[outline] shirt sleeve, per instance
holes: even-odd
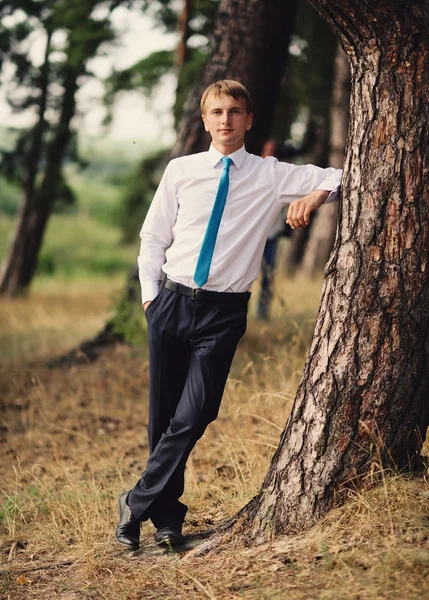
[[[172,173],[173,169],[171,161],[165,171],[151,204],[140,233],[141,242],[139,255],[137,259],[142,296],[142,304],[154,299],[159,292],[159,287],[162,274],[162,267],[165,263],[165,253],[172,243],[173,237],[173,227],[176,221],[178,206],[177,196]]]
[[[312,165],[295,165],[288,163],[275,161],[274,168],[275,182],[279,199],[282,204],[289,204],[317,189],[329,191],[330,193],[325,203],[330,203],[338,199],[340,185],[342,174],[342,170],[333,168],[323,168]]]

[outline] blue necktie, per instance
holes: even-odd
[[[207,282],[208,278],[218,232],[225,204],[229,186],[229,170],[232,163],[232,159],[224,156],[221,160],[223,164],[223,168],[215,200],[198,259],[194,275],[194,280],[200,288]]]

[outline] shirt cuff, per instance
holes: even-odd
[[[339,197],[339,195],[340,185],[337,185],[334,189],[330,191],[329,195],[323,204],[333,203],[334,202],[338,201]],[[324,189],[322,188],[316,188],[319,189]],[[324,191],[328,191],[330,190],[326,190]]]
[[[141,282],[142,302],[142,306],[147,302],[151,301],[158,295],[160,282],[159,280],[149,280]]]

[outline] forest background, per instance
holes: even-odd
[[[277,444],[299,382],[318,307],[323,271],[335,233],[335,212],[326,212],[323,225],[282,238],[270,322],[259,322],[256,317],[259,286],[254,286],[248,333],[239,348],[218,420],[203,438],[189,465],[187,501],[191,508],[187,526],[189,545],[183,555],[165,554],[153,548],[151,527],[145,525],[143,553],[131,560],[114,546],[115,497],[140,474],[146,453],[147,391],[146,328],[143,313],[128,288],[138,249],[138,233],[184,115],[185,105],[206,64],[218,4],[216,0],[136,2],[68,2],[22,0],[1,3],[0,54],[4,94],[14,114],[29,115],[27,127],[13,127],[3,118],[0,133],[0,259],[3,263],[0,308],[0,339],[3,416],[0,429],[3,436],[0,593],[0,598],[160,598],[178,597],[245,598],[425,598],[429,560],[425,511],[428,489],[395,475],[386,477],[383,488],[357,494],[354,501],[331,515],[308,534],[249,549],[231,544],[209,559],[191,554],[200,534],[234,513],[257,492]],[[348,108],[346,60],[329,28],[303,0],[293,4],[285,54],[285,64],[267,137],[276,142],[284,159],[340,167],[346,141]],[[119,12],[143,15],[166,40],[166,46],[98,78],[92,71],[94,58],[116,52],[121,42]],[[33,237],[41,242],[20,252],[20,265],[29,260],[19,279],[7,275],[8,249],[22,217],[23,197],[44,210]],[[75,100],[92,79],[102,86],[105,123],[97,135],[89,135],[84,103]],[[144,98],[151,111],[129,112],[137,134],[118,141],[110,133],[125,95]],[[107,322],[111,336],[94,355],[80,344],[104,331]],[[37,36],[45,38],[45,54],[35,62],[32,47]],[[152,131],[155,120],[158,140],[144,138],[144,130]],[[66,365],[54,360],[75,348]]]

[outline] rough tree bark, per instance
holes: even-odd
[[[350,91],[350,71],[347,57],[338,42],[335,64],[334,86],[331,113],[331,121],[329,165],[338,168],[343,168],[344,154],[347,136],[349,117]],[[302,263],[302,271],[312,276],[323,271],[328,259],[334,243],[337,223],[337,205],[333,203],[320,208],[315,217],[306,247]]]
[[[429,13],[427,0],[393,2],[389,0],[311,0],[311,4],[327,19],[340,39],[350,61],[352,81],[349,142],[343,181],[343,202],[339,208],[339,227],[334,249],[327,267],[321,303],[314,335],[294,405],[260,493],[241,513],[247,522],[246,536],[261,537],[268,525],[272,533],[300,531],[310,526],[333,506],[335,501],[345,497],[347,488],[360,482],[376,459],[383,465],[394,463],[400,470],[416,466],[429,421],[428,403],[429,379],[429,281],[427,265],[429,246],[429,143],[428,134],[429,104]]]

